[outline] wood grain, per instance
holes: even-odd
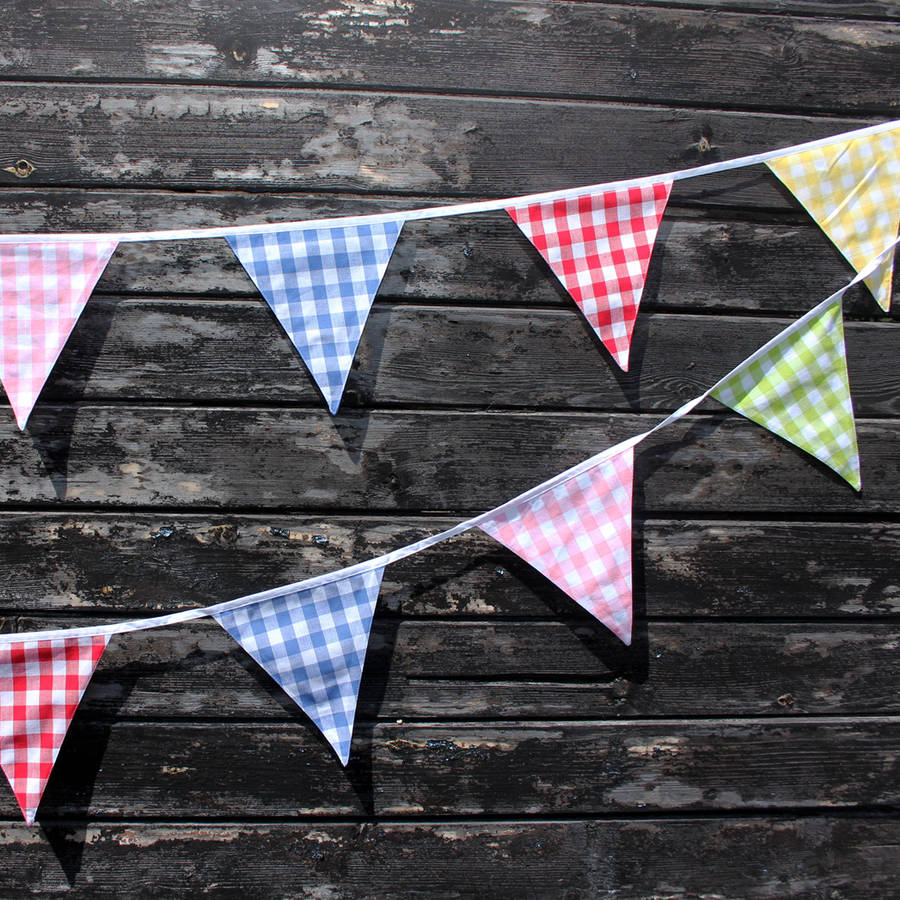
[[[384,406],[502,409],[534,407],[615,411],[667,412],[701,393],[794,320],[645,313],[638,321],[631,346],[635,361],[628,374],[620,371],[573,303],[561,311],[470,309],[379,304],[370,315],[341,406],[346,410]],[[244,403],[320,405],[321,397],[297,352],[265,302],[106,300],[97,298],[88,307],[43,393],[43,401],[67,400]],[[848,323],[845,330],[856,415],[867,418],[900,415],[900,379],[895,362],[900,329],[885,323]],[[706,409],[721,408],[711,400]]]
[[[787,146],[869,125],[872,119],[749,114],[660,107],[390,94],[158,86],[54,85],[9,83],[0,106],[0,170],[23,158],[34,166],[28,186],[216,188],[220,190],[369,191],[465,197],[501,197],[653,174]],[[672,198],[679,202],[781,207],[792,201],[767,170],[758,167],[681,182]],[[20,179],[3,171],[0,178],[10,185]]]
[[[2,76],[83,80],[149,81],[385,88],[424,91],[488,91],[493,94],[628,99],[648,103],[741,108],[751,92],[755,108],[887,112],[897,109],[899,31],[895,22],[836,21],[755,15],[751,13],[531,0],[516,3],[463,0],[393,4],[332,4],[319,0],[300,7],[284,0],[258,8],[234,1],[198,10],[165,0],[143,5],[139,16],[111,0],[99,4],[83,1],[69,5],[65,18],[53,13],[5,18],[0,39],[6,49],[0,69]]]
[[[861,900],[888,895],[895,880],[900,828],[895,820],[860,816],[778,816],[765,820],[740,816],[556,821],[453,822],[275,823],[47,823],[39,830],[12,823],[0,829],[5,851],[0,862],[0,888],[10,896],[18,894],[24,877],[44,897],[84,892],[99,897],[195,894],[211,889],[223,896],[285,897],[285,893],[368,898],[376,885],[380,894],[519,898],[525,895],[591,899],[601,892],[615,898],[647,897],[663,886],[676,895],[820,898],[823,891]]]
[[[41,404],[32,414],[27,435],[8,421],[0,424],[0,462],[9,474],[0,495],[3,503],[56,505],[60,502],[88,506],[293,510],[441,511],[480,512],[490,509],[609,446],[652,427],[660,417],[614,414],[398,412],[347,412],[333,419],[327,412],[285,409],[152,407]],[[857,425],[865,490],[858,495],[838,476],[789,443],[733,413],[692,416],[645,441],[636,452],[636,513],[698,512],[806,513],[812,504],[820,514],[888,514],[896,511],[899,462],[895,451],[896,425],[892,420],[858,420]]]
[[[850,18],[895,19],[900,13],[900,8],[895,0],[753,0],[749,3],[744,0],[626,0],[627,5],[675,8],[687,7],[695,9],[732,10],[743,12],[750,10],[763,15],[821,16],[831,18]],[[580,0],[580,2],[604,2],[604,0]]]
[[[532,720],[705,717],[712,709],[720,716],[862,716],[900,714],[896,690],[900,636],[896,624],[720,623],[637,622],[635,643],[627,648],[585,613],[568,622],[399,622],[378,614],[372,629],[357,721]],[[118,717],[169,720],[295,720],[297,707],[216,623],[207,621],[113,637],[80,708],[86,717]],[[22,617],[15,622],[20,630],[70,625],[71,620]]]
[[[298,711],[295,723],[178,723],[75,720],[70,728],[67,752],[61,752],[44,796],[44,813],[51,817],[186,818],[233,815],[239,810],[242,817],[333,816],[504,816],[656,812],[765,810],[779,807],[812,810],[867,808],[887,811],[899,801],[897,747],[900,719],[884,717],[602,722],[550,722],[357,725],[349,766],[343,770],[329,746]],[[18,815],[11,793],[0,795],[0,815]]]
[[[636,640],[629,649],[519,558],[476,531],[387,569],[363,682],[352,760],[346,771],[304,715],[218,626],[208,622],[115,638],[91,683],[44,797],[41,829],[25,829],[9,791],[0,792],[0,895],[103,896],[756,897],[888,897],[898,876],[898,500],[896,324],[857,289],[844,306],[865,489],[860,497],[819,463],[760,428],[712,405],[639,448],[634,529]],[[364,336],[341,415],[329,417],[298,358],[223,240],[122,245],[116,252],[23,434],[0,408],[0,629],[77,625],[210,604],[335,569],[416,540],[504,500],[657,420],[851,277],[843,258],[764,166],[676,184],[652,260],[628,376],[619,374],[534,249],[503,212],[405,225]],[[35,0],[0,15],[0,228],[7,232],[117,231],[287,221],[507,196],[663,172],[825,137],[898,115],[897,0],[640,0],[625,2],[323,0],[176,4],[170,0]]]
[[[121,615],[176,611],[190,605],[208,605],[334,570],[411,543],[454,524],[453,518],[382,517],[365,515],[307,518],[285,513],[256,517],[227,513],[211,518],[196,514],[38,513],[0,515],[0,609],[11,614],[28,612]],[[714,618],[856,619],[900,614],[900,589],[895,561],[900,550],[900,528],[897,524],[748,521],[694,521],[683,519],[635,521],[634,554],[638,612],[649,617]],[[494,621],[514,617],[570,619],[582,614],[575,604],[519,558],[476,530],[386,568],[379,606],[379,615],[464,617]]]

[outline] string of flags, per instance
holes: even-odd
[[[0,378],[20,429],[24,429],[42,388],[116,246],[123,242],[223,237],[272,310],[304,362],[332,414],[336,414],[368,315],[404,222],[504,209],[549,265],[618,365],[627,371],[631,338],[658,229],[674,182],[764,162],[800,202],[857,272],[896,236],[900,222],[900,120],[796,146],[656,176],[521,197],[366,216],[267,225],[94,235],[65,234],[0,235]],[[889,310],[893,266],[891,257],[865,281],[883,310]]]
[[[489,511],[415,543],[340,570],[222,603],[151,618],[43,632],[0,634],[0,763],[27,823],[33,825],[43,792],[69,725],[93,673],[112,635],[212,617],[281,687],[324,735],[343,765],[348,764],[359,689],[373,617],[385,567],[477,526],[527,562],[629,645],[632,638],[632,497],[635,445],[679,420],[712,397],[822,461],[860,491],[861,485],[857,443],[844,346],[842,300],[849,287],[872,277],[892,254],[900,237],[896,237],[847,284],[779,333],[702,394],[690,400],[646,432],[632,436]]]

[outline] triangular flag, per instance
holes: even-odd
[[[658,183],[506,208],[508,213],[545,259],[577,304],[605,346],[622,369],[627,371],[631,338],[656,236],[672,186],[671,180]]]
[[[632,513],[633,449],[629,448],[529,499],[503,507],[480,527],[488,534],[514,552],[552,581],[611,630],[626,644],[632,643]]]
[[[19,428],[23,429],[45,382],[117,244],[116,240],[0,244],[0,314],[2,321],[0,332],[0,381],[5,389]]]
[[[42,794],[75,711],[108,642],[108,635],[22,641],[0,645],[0,764],[10,784],[27,823],[33,824]]]
[[[715,385],[710,394],[714,398],[817,458],[842,476],[858,491],[861,487],[860,466],[845,351],[841,295],[814,310],[788,328],[757,355],[753,354]]]
[[[374,299],[402,227],[402,222],[389,221],[380,223],[341,227],[242,234],[226,237],[233,251],[277,317],[302,357],[327,402],[331,413],[337,412],[357,347]]]
[[[344,765],[348,762],[358,694],[372,620],[384,569],[377,569],[310,589],[286,593],[215,615],[215,619],[271,676],[314,722],[335,750]]]
[[[891,130],[854,139],[836,141],[823,146],[770,160],[767,165],[806,209],[858,273],[896,238],[900,224],[900,126]],[[892,256],[865,281],[883,310],[889,310],[892,287]]]

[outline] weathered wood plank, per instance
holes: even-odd
[[[798,624],[637,622],[635,643],[628,649],[587,614],[574,623],[395,621],[377,614],[370,641],[358,712],[359,720],[431,719],[566,719],[705,716],[887,715],[900,713],[896,688],[900,674],[900,631],[895,624]],[[147,719],[283,719],[297,712],[286,695],[216,623],[205,622],[113,637],[81,706],[85,716],[124,716]],[[25,616],[17,620],[18,629],[29,631],[84,622]]]
[[[36,168],[28,177],[29,186],[210,188],[249,190],[340,190],[500,197],[656,173],[803,142],[871,124],[862,119],[751,114],[620,105],[305,91],[137,86],[7,84],[0,108],[0,169],[24,159]],[[738,205],[785,205],[786,193],[766,169],[758,167],[678,183],[675,200]],[[0,172],[2,183],[19,185],[16,175]]]
[[[344,409],[366,406],[592,409],[606,411],[665,411],[702,392],[792,321],[644,313],[635,327],[631,372],[622,374],[573,303],[568,310],[545,311],[378,305],[369,318],[343,401]],[[319,404],[320,395],[295,349],[265,302],[96,300],[87,307],[44,392],[44,401],[99,400],[169,402],[243,402]],[[895,361],[900,329],[883,323],[848,323],[845,331],[851,371],[855,414],[866,417],[900,415],[900,378]]]
[[[611,445],[650,427],[659,417],[613,414],[563,414],[396,412],[346,413],[332,419],[327,412],[284,409],[37,405],[25,434],[18,431],[10,416],[0,424],[0,462],[9,476],[0,488],[0,501],[7,504],[84,504],[123,507],[141,505],[306,511],[327,510],[483,511],[497,505]],[[857,495],[841,478],[792,445],[733,413],[690,417],[644,442],[636,453],[635,508],[639,513],[701,512],[892,513],[897,509],[900,462],[896,453],[896,426],[890,419],[857,421],[865,490]]]
[[[755,214],[750,221],[725,218],[670,205],[661,226],[642,299],[642,309],[775,312],[799,314],[852,277],[852,271],[812,221],[794,204],[795,216]],[[562,306],[569,309],[572,303],[541,258],[503,212],[406,223],[379,292],[380,297],[416,301]],[[229,193],[180,195],[175,193],[54,190],[36,192],[11,190],[0,192],[0,214],[5,232],[123,231],[244,224],[372,213],[428,205],[423,199],[364,198],[339,195],[314,198],[293,195]],[[96,294],[195,294],[218,298],[224,295],[259,296],[223,239],[205,241],[120,244],[97,286]],[[847,315],[881,315],[869,294],[862,289],[850,291],[844,301]]]
[[[87,612],[110,615],[171,611],[191,605],[209,605],[349,565],[418,540],[455,523],[451,518],[397,519],[370,517],[311,519],[281,514],[267,517],[117,514],[65,515],[38,513],[0,515],[0,608],[6,611]],[[900,613],[900,585],[895,561],[900,553],[900,525],[754,522],[638,521],[634,522],[638,605],[648,616],[830,618],[888,616]],[[384,573],[380,615],[563,618],[581,614],[573,602],[513,554],[477,530],[390,566]]]
[[[501,899],[529,896],[636,898],[651,896],[717,896],[820,898],[824,893],[863,900],[890,894],[898,876],[900,825],[894,820],[859,816],[781,817],[766,820],[736,817],[679,819],[473,822],[262,824],[49,824],[40,830],[10,823],[1,829],[0,888],[8,898],[21,895],[23,881],[42,896],[178,896],[214,890],[217,895],[283,898],[285,894],[344,897],[431,897],[488,896]]]
[[[900,13],[900,5],[894,0],[748,0],[683,0],[620,0],[627,5],[675,8],[686,7],[695,9],[704,8],[719,10],[747,12],[752,11],[759,14],[833,17],[848,18],[896,19]],[[578,0],[585,3],[602,2],[606,0]]]
[[[65,17],[48,8],[5,18],[0,35],[5,50],[0,66],[2,76],[54,79],[350,86],[431,91],[487,91],[501,95],[542,95],[741,108],[751,96],[754,108],[887,111],[897,109],[900,32],[895,22],[839,22],[716,11],[553,2],[484,2],[464,0],[396,4],[311,2],[302,8],[285,1],[256,8],[234,1],[196,9],[169,2],[156,2],[136,15],[130,4],[83,1],[68,5]]]
[[[373,814],[383,816],[545,815],[669,811],[890,807],[900,801],[900,764],[896,752],[900,718],[689,721],[417,725],[401,724],[358,725],[348,768],[344,770],[324,740],[299,712],[295,724],[91,722],[77,715],[44,794],[43,811],[48,816],[180,817],[217,816],[324,816]],[[9,791],[0,794],[0,814],[10,819],[20,814]]]
[[[212,519],[201,516],[97,515],[70,516],[40,513],[0,515],[0,608],[11,611],[88,611],[110,615],[178,610],[190,604],[207,605],[330,571],[415,541],[453,524],[453,519],[328,518],[311,520],[283,514],[259,518],[229,514]],[[635,522],[635,560],[638,596],[650,617],[846,617],[894,615],[900,612],[900,587],[894,562],[900,552],[900,526],[883,524],[837,524],[758,522],[698,522],[675,520]],[[477,530],[395,564],[385,571],[379,610],[406,616],[569,617],[579,612],[571,600],[511,553]]]

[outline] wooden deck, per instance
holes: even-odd
[[[317,731],[224,631],[210,621],[114,638],[80,707],[42,803],[38,828],[26,828],[5,782],[0,791],[0,895],[344,897],[889,897],[900,874],[900,655],[900,497],[898,321],[858,290],[848,300],[847,343],[864,478],[862,495],[783,441],[713,403],[639,448],[635,489],[636,640],[629,649],[520,560],[481,534],[468,534],[387,569],[367,661],[351,763],[344,771]],[[620,373],[536,252],[503,213],[412,223],[404,228],[364,335],[340,415],[332,419],[287,338],[222,240],[119,247],[54,371],[24,435],[0,407],[0,613],[7,631],[71,625],[205,605],[331,570],[402,545],[493,505],[659,420],[853,275],[836,250],[764,166],[676,184],[651,265],[627,376]],[[324,0],[179,4],[170,0],[11,3],[0,20],[0,162],[0,197],[3,231],[127,230],[278,221],[504,196],[648,174],[768,150],[900,116],[900,5],[894,0],[667,0],[614,4],[541,0]]]

